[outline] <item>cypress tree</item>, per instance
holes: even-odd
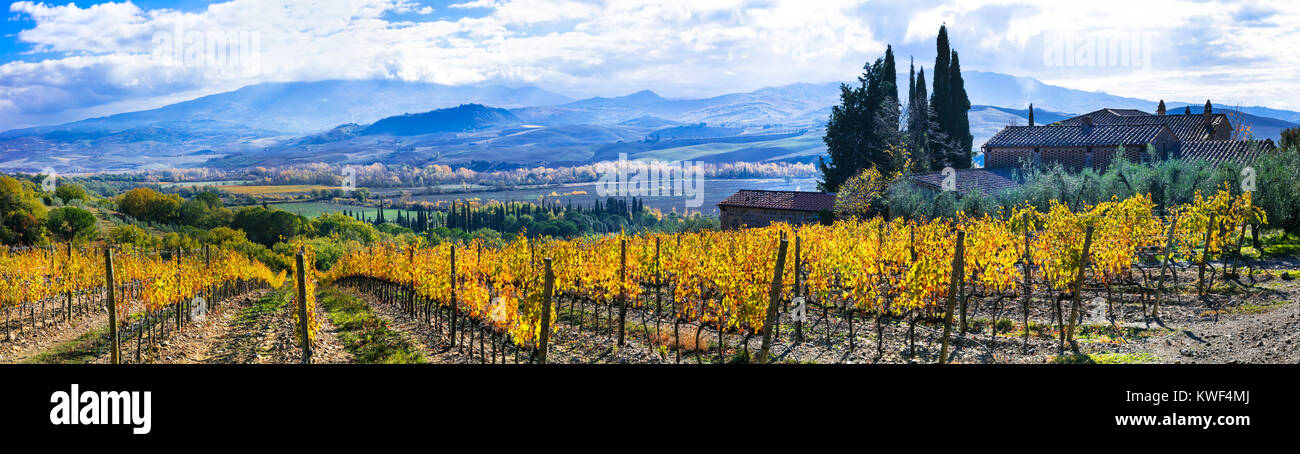
[[[970,133],[968,114],[970,104],[960,72],[960,65],[957,53],[951,49],[945,24],[940,29],[936,44],[936,60],[933,72],[934,81],[929,108],[935,121],[935,129],[929,138],[933,169],[942,168],[945,164],[957,168],[969,168],[971,161],[970,151],[973,139]]]
[[[950,126],[949,133],[958,149],[953,150],[953,167],[963,169],[972,167],[972,153],[973,137],[970,132],[968,113],[971,105],[967,94],[961,74],[958,52],[953,51],[949,72],[950,106]]]
[[[899,105],[896,68],[891,46],[887,46],[885,56],[865,65],[857,87],[841,84],[841,104],[833,107],[823,140],[827,147],[830,161],[819,157],[818,166],[823,178],[818,187],[824,191],[836,191],[841,184],[862,169],[873,165],[885,174],[892,172],[894,164],[887,148],[898,138],[900,109]]]
[[[869,161],[884,175],[888,175],[895,171],[893,157],[889,153],[889,147],[899,138],[901,109],[898,94],[897,73],[892,46],[887,46],[885,56],[874,73],[875,77],[869,82],[874,82],[874,104],[869,106],[868,117],[875,129],[872,135],[872,140],[868,144]]]
[[[915,168],[928,169],[932,166],[930,157],[928,140],[930,124],[930,111],[926,86],[924,68],[921,68],[917,75],[913,94],[909,101],[908,120],[908,129],[910,140],[910,146]]]

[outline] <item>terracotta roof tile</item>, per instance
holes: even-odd
[[[1152,143],[1161,132],[1168,128],[1162,124],[1131,125],[1058,126],[1008,126],[988,140],[984,146],[988,147],[1077,146],[1099,146],[1134,145]]]
[[[1210,132],[1203,126],[1204,118],[1201,114],[1153,115],[1143,113],[1143,115],[1119,116],[1108,116],[1100,115],[1094,116],[1090,114],[1063,120],[1059,123],[1066,126],[1079,126],[1082,118],[1090,115],[1095,125],[1121,125],[1132,126],[1156,124],[1166,124],[1176,136],[1182,141],[1206,140],[1210,138]],[[1224,125],[1229,121],[1225,114],[1212,114],[1214,125]]]
[[[833,209],[835,197],[834,193],[783,191],[759,190],[741,190],[718,203],[719,207],[727,206],[774,209],[800,211],[818,212]]]
[[[1185,160],[1202,160],[1217,163],[1229,162],[1248,163],[1253,161],[1265,152],[1275,149],[1275,144],[1269,139],[1261,141],[1193,141],[1180,143],[1176,155]]]

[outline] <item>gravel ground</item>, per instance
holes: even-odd
[[[1061,359],[1107,362],[1214,363],[1294,363],[1300,359],[1300,281],[1282,279],[1279,271],[1259,271],[1252,280],[1243,275],[1241,284],[1217,281],[1215,294],[1202,301],[1189,292],[1190,275],[1183,269],[1180,276],[1184,287],[1161,304],[1160,318],[1142,318],[1143,307],[1134,289],[1114,289],[1112,307],[1107,307],[1104,288],[1086,290],[1076,343],[1059,348],[1055,331],[1035,332],[1026,342],[1019,327],[1023,313],[1019,302],[1005,302],[996,317],[1016,320],[1016,332],[989,336],[986,326],[961,336],[954,325],[950,363],[1045,363]],[[942,326],[932,322],[915,325],[914,354],[909,346],[907,321],[889,319],[882,321],[883,345],[877,341],[874,318],[856,316],[852,328],[854,342],[850,349],[849,320],[833,308],[824,313],[816,305],[809,310],[804,342],[793,343],[792,325],[786,319],[772,345],[772,361],[794,363],[930,363],[938,360],[942,339]],[[615,348],[616,336],[609,328],[607,307],[600,306],[601,331],[593,332],[593,306],[589,303],[581,311],[583,328],[579,329],[579,311],[567,300],[560,300],[557,327],[548,356],[551,363],[674,363],[678,360],[672,348],[672,320],[660,318],[660,337],[654,335],[654,310],[628,309],[625,346]],[[374,299],[362,295],[380,317],[390,321],[393,328],[419,338],[434,363],[477,363],[479,357],[446,350],[447,341],[422,320],[411,319],[396,308],[377,304]],[[717,331],[705,326],[698,337],[702,351],[694,349],[696,325],[680,325],[682,342],[687,348],[679,360],[685,364],[719,362]],[[735,333],[724,334],[721,361],[744,362],[745,338]],[[1030,322],[1054,326],[1054,303],[1039,297],[1031,305]],[[972,300],[968,320],[989,319],[993,308]],[[761,346],[761,336],[750,336],[747,349],[752,358]],[[1062,309],[1068,312],[1070,301],[1062,301]],[[1089,357],[1072,357],[1074,349]]]
[[[27,361],[52,347],[72,340],[92,329],[98,327],[106,327],[108,315],[105,310],[98,310],[88,312],[75,317],[70,323],[66,322],[54,323],[49,326],[34,330],[29,329],[22,333],[15,329],[11,334],[12,338],[6,342],[4,335],[0,333],[0,363],[19,363]]]

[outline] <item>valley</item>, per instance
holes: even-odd
[[[485,164],[554,167],[617,159],[620,152],[631,159],[692,160],[707,162],[813,162],[827,153],[821,139],[831,106],[839,103],[839,83],[800,83],[704,98],[671,98],[646,90],[619,97],[575,99],[534,87],[458,86],[390,81],[332,81],[260,84],[153,109],[67,123],[0,132],[0,171],[37,172],[50,168],[61,174],[134,171],[173,168],[235,169],[253,166],[275,167],[314,163],[365,165],[376,163],[419,166],[437,164],[459,167]],[[1156,102],[1047,85],[1034,79],[972,70],[968,82],[972,105],[969,116],[975,150],[1004,126],[1027,124],[1028,104],[1034,103],[1038,124],[1047,124],[1104,106],[1154,111]],[[1253,136],[1278,140],[1281,130],[1300,124],[1300,113],[1260,107],[1229,106],[1215,110],[1235,115],[1236,123],[1250,126]],[[1169,109],[1199,112],[1202,103],[1168,101]]]

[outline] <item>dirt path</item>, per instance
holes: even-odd
[[[161,364],[202,364],[227,363],[244,364],[267,363],[298,363],[302,355],[293,329],[291,296],[286,288],[279,290],[261,290],[234,297],[213,308],[204,319],[187,324],[182,330],[171,332],[153,345],[141,344],[137,361],[137,344],[131,339],[124,340],[122,346],[123,362]],[[0,362],[73,363],[108,363],[107,313],[94,313],[68,324],[54,326],[29,338],[18,338],[13,345],[0,345],[5,350]],[[337,338],[334,328],[318,308],[321,330],[316,341],[313,359],[314,363],[347,363],[353,360]]]
[[[296,339],[291,313],[294,309],[289,291],[287,287],[279,290],[259,292],[256,298],[247,298],[237,306],[232,305],[227,307],[239,309],[226,311],[208,334],[200,338],[207,340],[191,350],[195,354],[177,362],[219,364],[255,364],[298,363],[301,359],[301,350]],[[351,357],[338,341],[333,327],[318,308],[317,315],[322,324],[313,355],[313,363],[351,363]]]
[[[1161,363],[1209,363],[1226,364],[1249,363],[1300,363],[1300,302],[1292,299],[1286,302],[1252,308],[1252,313],[1234,313],[1222,314],[1218,321],[1208,320],[1178,330],[1176,334],[1168,336],[1162,341],[1150,343],[1149,350]]]
[[[94,332],[107,330],[107,312],[99,310],[74,319],[69,323],[59,323],[38,331],[19,334],[15,329],[13,341],[0,342],[0,363],[19,363],[58,358],[63,353],[51,350],[61,345],[69,343],[81,337],[91,337]]]

